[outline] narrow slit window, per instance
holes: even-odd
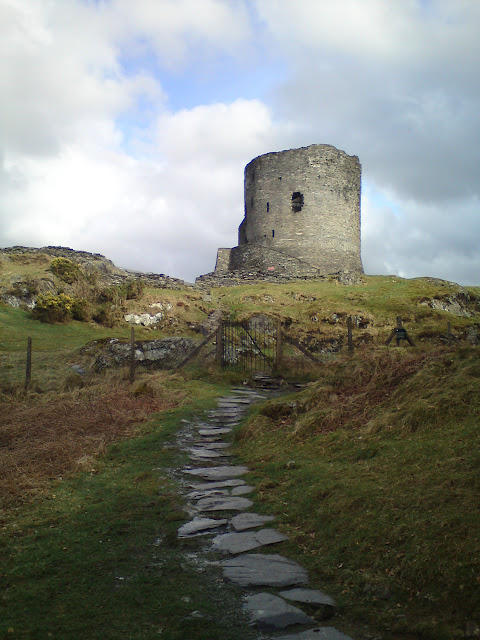
[[[266,207],[267,213],[268,213],[270,208],[269,206],[269,202],[267,202]]]
[[[304,198],[302,193],[300,192],[294,192],[293,191],[291,201],[292,199],[292,211],[296,212],[300,212],[304,204]]]
[[[272,230],[272,238],[275,237],[275,232],[276,231]]]

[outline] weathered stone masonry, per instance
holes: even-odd
[[[312,145],[303,148],[265,154],[254,159],[245,167],[245,216],[239,228],[238,246],[231,249],[219,249],[214,273],[207,275],[222,278],[238,275],[305,277],[320,276],[343,272],[363,273],[360,250],[360,205],[361,167],[357,156],[350,156],[330,145]]]

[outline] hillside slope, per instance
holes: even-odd
[[[245,320],[264,315],[281,321],[283,330],[318,357],[318,364],[299,365],[287,350],[280,374],[285,378],[310,380],[303,392],[269,402],[237,433],[238,448],[258,478],[257,505],[275,513],[291,540],[291,552],[308,565],[313,582],[336,595],[344,629],[361,638],[449,640],[462,637],[480,621],[479,582],[479,471],[480,289],[428,278],[406,280],[391,276],[365,276],[353,284],[343,284],[332,278],[199,289],[166,279],[120,273],[104,258],[73,254],[16,248],[0,251],[0,413],[0,442],[4,459],[0,481],[7,505],[51,493],[51,481],[79,469],[95,470],[95,458],[104,456],[106,443],[137,434],[136,420],[153,411],[191,401],[210,377],[225,383],[235,378],[211,366],[194,366],[179,373],[138,370],[136,384],[131,386],[124,370],[96,373],[82,347],[89,342],[129,341],[130,327],[126,315],[148,316],[156,321],[136,325],[137,341],[166,336],[186,336],[200,342],[205,331],[211,332],[219,318]],[[42,292],[58,295],[63,291],[72,296],[88,296],[96,317],[50,324],[36,320],[29,307]],[[416,347],[399,348],[384,345],[400,315]],[[79,266],[79,277],[70,284],[51,270],[53,259],[65,256]],[[26,337],[34,338],[33,379],[28,392],[24,393]],[[347,317],[353,318],[354,355],[347,352]],[[124,291],[125,280],[144,283],[130,299]],[[93,278],[86,266],[99,261]],[[84,375],[71,369],[82,364]]]
[[[236,435],[241,456],[254,471],[259,485],[257,499],[266,511],[278,514],[283,529],[290,537],[291,551],[307,565],[318,587],[335,593],[341,605],[340,616],[354,630],[362,623],[379,631],[383,638],[428,638],[434,640],[470,637],[480,619],[480,515],[477,504],[480,493],[480,401],[479,397],[480,361],[477,347],[453,349],[379,351],[324,364],[317,380],[301,393],[268,402]]]

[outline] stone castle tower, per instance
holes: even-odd
[[[214,276],[238,275],[263,277],[261,275],[293,277],[316,276],[345,272],[363,273],[360,250],[360,207],[361,167],[357,156],[350,156],[330,145],[313,145],[303,148],[265,154],[254,159],[245,167],[245,216],[239,228],[238,246],[232,249],[219,249]]]

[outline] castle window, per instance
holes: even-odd
[[[275,232],[276,231],[272,230],[272,237],[275,237]]]
[[[293,192],[292,195],[292,211],[296,212],[300,212],[304,204],[304,198],[302,193],[298,192]]]
[[[267,202],[266,206],[267,214],[269,211],[269,202]]]

